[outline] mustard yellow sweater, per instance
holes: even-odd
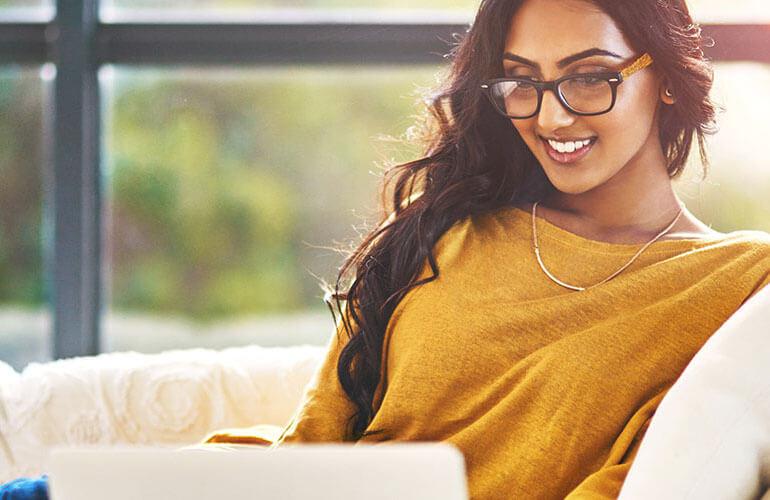
[[[433,249],[440,269],[439,279],[411,290],[395,310],[386,330],[379,408],[368,430],[382,433],[361,440],[445,441],[455,445],[464,453],[472,499],[587,499],[616,497],[643,435],[661,399],[708,337],[751,295],[770,281],[770,235],[757,231],[740,231],[698,240],[661,240],[651,245],[633,265],[607,284],[582,292],[569,291],[548,280],[538,267],[533,251],[530,213],[512,207],[459,221],[444,234]],[[341,441],[353,407],[340,387],[336,372],[338,354],[346,339],[339,326],[296,414],[276,443]],[[613,244],[586,239],[538,218],[538,234],[545,263],[558,278],[576,284],[595,284],[625,263],[641,245]],[[420,278],[432,275],[427,262]]]

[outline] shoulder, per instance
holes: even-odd
[[[717,243],[722,245],[735,247],[755,254],[759,256],[765,256],[770,257],[770,233],[759,230],[737,230],[725,233],[717,233],[704,237],[711,238]]]
[[[717,238],[725,236],[725,233],[721,233],[697,218],[685,206],[683,215],[672,229],[665,235],[664,239],[686,239],[709,238]]]
[[[770,233],[758,230],[738,230],[704,237],[702,241],[696,241],[689,253],[695,255],[704,264],[732,275],[737,279],[748,279],[752,281],[764,281],[770,273]]]
[[[511,213],[510,206],[497,209],[464,215],[449,225],[433,244],[431,253],[442,273],[478,273],[479,269],[494,264],[500,245],[510,245],[513,239],[526,237],[521,226],[518,215]],[[418,279],[422,279],[433,274],[429,263],[426,258]]]
[[[770,283],[770,233],[757,230],[739,230],[725,234],[722,243],[726,250],[727,262],[724,262],[724,266],[733,268],[735,272],[735,284],[741,284],[749,287],[749,293],[745,296],[747,298],[753,295]]]
[[[479,240],[489,244],[491,236],[503,234],[508,237],[515,233],[518,226],[521,221],[521,211],[516,211],[514,207],[504,206],[481,212],[468,214],[455,221],[437,240],[437,246],[469,244],[474,241]]]

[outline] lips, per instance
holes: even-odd
[[[574,148],[572,146],[561,152],[554,148],[552,144],[545,137],[540,137],[541,141],[543,144],[545,151],[551,159],[560,164],[567,164],[574,163],[582,159],[589,154],[597,141],[597,137],[585,138],[585,140],[590,139],[590,142],[586,145],[572,151],[567,151]],[[569,141],[564,140],[558,141],[565,143],[580,143],[580,141],[584,139],[577,138]]]

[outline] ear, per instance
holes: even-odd
[[[661,101],[666,104],[671,105],[676,102],[676,96],[673,91],[668,81],[665,78],[661,83],[659,92]]]

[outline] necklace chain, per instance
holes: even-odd
[[[683,206],[679,203],[680,209],[676,216],[670,224],[653,238],[641,247],[632,258],[616,271],[598,283],[587,287],[582,287],[565,283],[554,276],[546,267],[541,257],[540,252],[537,234],[536,221],[536,211],[539,200],[532,205],[532,225],[534,250],[538,264],[547,277],[556,283],[566,288],[576,291],[583,291],[600,285],[614,278],[633,263],[639,257],[643,251],[669,231],[676,223],[683,213]]]

